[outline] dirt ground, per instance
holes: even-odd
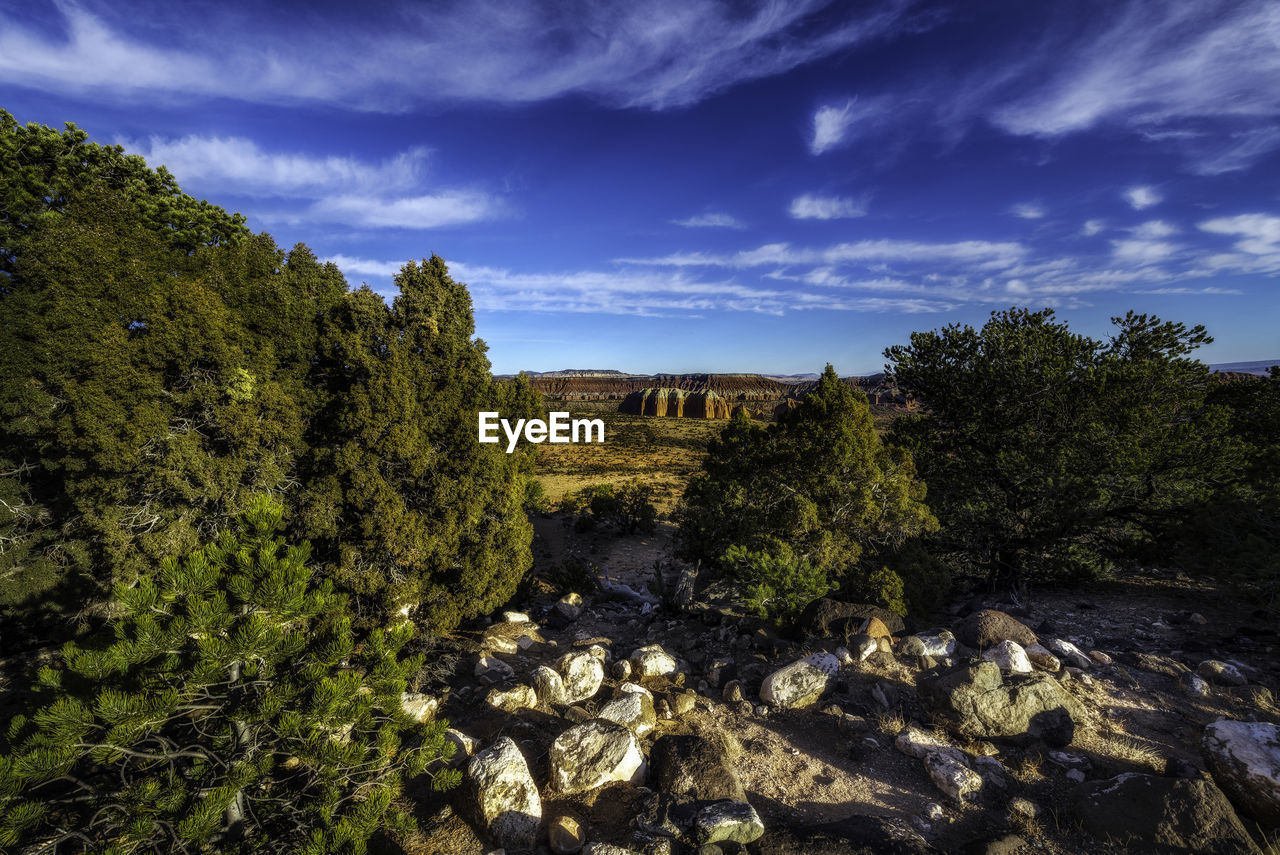
[[[704,617],[656,611],[643,615],[635,605],[595,593],[582,617],[564,629],[541,629],[554,648],[508,659],[520,675],[589,639],[603,639],[616,660],[645,644],[659,642],[687,666],[688,679],[683,686],[651,686],[660,699],[670,692],[698,691],[694,710],[662,721],[646,743],[664,733],[720,733],[742,748],[733,765],[767,828],[811,826],[862,814],[897,820],[918,830],[938,851],[962,852],[973,841],[1016,832],[1025,845],[1008,851],[1044,853],[1124,852],[1123,843],[1107,846],[1083,834],[1073,810],[1078,784],[1065,776],[1074,767],[1095,781],[1129,771],[1184,776],[1205,768],[1198,745],[1205,725],[1221,717],[1280,722],[1274,692],[1280,685],[1279,639],[1265,612],[1223,590],[1177,577],[1145,576],[1089,589],[1040,591],[1030,602],[998,604],[1044,635],[1070,638],[1113,659],[1065,685],[1086,711],[1074,743],[1062,752],[1001,744],[997,758],[1003,768],[1002,787],[988,787],[975,803],[949,801],[931,782],[919,762],[894,748],[894,737],[907,721],[928,729],[936,724],[921,713],[914,697],[915,667],[904,661],[881,667],[864,664],[843,668],[833,701],[856,722],[817,709],[763,713],[723,703],[720,688],[701,681],[708,662],[718,658],[733,659],[746,696],[756,704],[761,676],[813,649],[801,640],[781,638],[765,629],[709,623]],[[535,555],[542,566],[573,557],[585,559],[615,580],[643,592],[653,577],[653,563],[669,555],[672,528],[665,524],[651,536],[620,537],[604,531],[581,534],[559,516],[536,519]],[[458,703],[443,711],[460,728],[483,742],[504,734],[517,738],[540,785],[547,783],[546,749],[568,722],[544,712],[477,713],[475,703]],[[633,845],[634,819],[649,792],[618,783],[583,797],[548,799],[543,818],[567,811],[584,824],[590,839]],[[445,797],[433,796],[422,803],[427,822],[408,850],[417,853],[489,852],[463,819],[449,813]],[[1207,657],[1238,661],[1250,670],[1250,687],[1215,690],[1210,698],[1192,698],[1179,686],[1178,675]],[[1010,813],[1007,802],[1018,795],[1041,808],[1035,820]],[[959,600],[932,623],[942,628],[956,623]],[[532,615],[556,596],[549,591],[529,604]],[[597,698],[608,699],[614,681],[608,678]],[[981,754],[985,746],[960,743],[960,747]]]

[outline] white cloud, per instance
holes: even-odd
[[[1144,266],[1156,264],[1166,260],[1180,248],[1175,244],[1156,240],[1132,239],[1112,241],[1113,249],[1113,255],[1116,261],[1129,265]]]
[[[1163,201],[1163,196],[1154,188],[1150,186],[1135,186],[1126,189],[1122,195],[1134,210],[1142,210],[1158,204]]]
[[[1268,255],[1280,253],[1280,217],[1263,214],[1244,214],[1235,216],[1210,219],[1199,224],[1199,228],[1207,232],[1239,237],[1240,239],[1234,246],[1241,252],[1254,255]]]
[[[746,224],[730,215],[722,213],[708,213],[679,220],[673,220],[674,224],[690,228],[727,228],[740,230],[746,228]]]
[[[823,105],[813,113],[809,148],[812,154],[819,155],[831,150],[845,146],[851,143],[859,130],[865,131],[867,125],[874,123],[883,111],[885,105],[882,100],[852,98],[839,105]]]
[[[348,156],[266,151],[250,139],[238,137],[204,137],[192,135],[178,140],[152,136],[145,142],[125,141],[126,147],[144,156],[151,167],[165,165],[185,187],[288,200],[287,207],[255,213],[267,222],[311,222],[334,223],[364,228],[427,229],[499,218],[507,212],[500,198],[479,190],[451,188],[423,192],[429,149],[417,146],[380,162],[372,163]]]
[[[1104,230],[1105,226],[1105,221],[1098,219],[1092,219],[1085,222],[1082,227],[1082,234],[1086,236],[1094,236]]]
[[[867,198],[856,199],[847,197],[820,196],[809,194],[804,194],[792,200],[789,209],[790,216],[796,219],[820,219],[824,220],[861,217],[866,215],[868,208]]]
[[[342,254],[336,254],[323,260],[336,264],[345,274],[361,274],[385,277],[393,277],[399,273],[405,262],[384,261],[347,256]]]
[[[1268,0],[1246,0],[1233,3],[1211,2],[1184,3],[1142,2],[1117,3],[1097,36],[1090,34],[1073,44],[1053,46],[1056,69],[1046,85],[1036,87],[994,113],[995,122],[1013,133],[1052,136],[1083,130],[1111,118],[1138,127],[1158,128],[1177,119],[1232,116],[1247,117],[1274,116],[1280,108],[1280,52],[1275,49],[1280,13]]]
[[[343,8],[339,3],[314,14],[298,15],[261,4],[230,13],[218,4],[172,4],[141,0],[125,5],[95,4],[93,11],[71,3],[58,4],[64,31],[50,34],[8,14],[0,24],[0,75],[7,83],[62,92],[99,93],[143,102],[161,96],[212,96],[271,103],[313,99],[341,103],[360,109],[400,111],[419,103],[456,101],[533,102],[578,93],[615,105],[659,109],[689,105],[739,82],[772,76],[896,31],[910,0],[895,0],[864,12],[831,14],[829,0],[725,5],[715,0],[662,0],[641,4],[620,0],[587,4],[507,3],[500,0],[445,0],[424,6],[399,3]]]
[[[1166,222],[1159,220],[1151,220],[1129,230],[1135,239],[1146,240],[1157,240],[1169,237],[1179,232],[1178,228]]]
[[[1023,203],[1015,204],[1010,210],[1013,215],[1025,219],[1038,219],[1043,218],[1046,214],[1044,207],[1039,203]]]
[[[467,191],[448,191],[440,193],[396,198],[386,198],[348,194],[329,197],[317,201],[298,219],[375,228],[427,229],[491,219],[501,216],[503,208],[498,201],[482,193]]]
[[[152,135],[146,142],[121,140],[127,150],[142,155],[152,167],[165,166],[183,182],[205,182],[225,191],[258,196],[286,195],[318,191],[331,192],[342,189],[399,188],[417,183],[421,179],[429,152],[425,147],[412,148],[381,163],[369,163],[352,157],[264,151],[252,140],[240,137],[204,137],[193,135],[178,139],[167,139]]]
[[[1017,242],[965,241],[950,243],[938,243],[904,240],[880,239],[836,244],[825,248],[795,248],[787,243],[774,243],[727,255],[707,253],[678,253],[656,258],[616,258],[619,263],[654,266],[745,268],[794,264],[821,264],[901,262],[923,264],[943,261],[970,264],[983,269],[1007,267],[1021,260],[1027,249]]]

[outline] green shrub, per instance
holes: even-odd
[[[307,546],[287,547],[276,534],[284,509],[265,500],[254,500],[236,535],[228,531],[184,560],[166,560],[156,576],[116,590],[112,635],[84,648],[70,643],[63,649],[64,670],[41,669],[40,689],[51,698],[29,718],[17,717],[8,729],[13,752],[0,760],[0,846],[56,850],[60,844],[95,851],[362,852],[370,835],[379,828],[406,831],[413,819],[395,804],[405,781],[445,754],[444,720],[417,726],[401,707],[407,679],[423,664],[421,658],[399,656],[413,630],[407,622],[355,644],[342,598],[312,579]],[[441,787],[457,782],[457,772],[436,778]]]
[[[910,454],[881,444],[875,430],[865,396],[841,382],[829,364],[821,379],[796,408],[767,428],[738,414],[710,446],[701,472],[693,477],[676,511],[678,555],[756,587],[752,600],[773,602],[765,610],[787,614],[802,597],[837,586],[866,588],[868,576],[885,566],[884,556],[937,525],[924,502],[924,485],[916,478]]]
[[[824,569],[813,566],[807,558],[794,556],[785,550],[779,556],[762,551],[752,551],[743,546],[731,546],[721,559],[729,574],[742,588],[747,605],[759,616],[781,622],[792,618],[811,602],[829,593],[833,587]]]

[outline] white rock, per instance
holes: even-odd
[[[564,682],[560,674],[556,671],[544,665],[540,665],[531,673],[531,681],[539,703],[549,706],[554,705],[562,705],[568,703]]]
[[[963,757],[962,753],[947,742],[931,733],[909,725],[900,730],[895,739],[895,746],[901,752],[909,756],[919,759],[923,759],[929,754],[939,751],[954,752],[957,757]]]
[[[515,712],[519,710],[536,707],[538,703],[537,693],[528,685],[518,685],[508,690],[492,689],[486,697],[486,703],[498,709],[509,712]]]
[[[504,611],[502,617],[503,621],[509,623],[532,623],[530,617],[526,613],[515,611]]]
[[[774,706],[786,709],[802,707],[814,704],[832,687],[839,669],[839,661],[831,653],[815,653],[781,668],[766,677],[761,687],[760,696],[763,701]]]
[[[996,663],[1003,670],[1015,673],[1032,673],[1032,663],[1023,647],[1014,641],[1005,640],[984,652],[983,658]]]
[[[649,695],[633,692],[627,692],[621,694],[601,707],[597,714],[597,718],[617,723],[629,728],[636,736],[643,737],[656,727],[657,717],[653,701]]]
[[[611,667],[611,672],[614,679],[624,681],[628,680],[631,676],[632,670],[630,660],[623,659],[613,663]]]
[[[1053,653],[1041,644],[1036,643],[1025,646],[1024,651],[1033,665],[1046,671],[1053,673],[1058,672],[1062,667],[1061,662]]]
[[[856,657],[860,662],[865,660],[880,649],[879,639],[873,638],[869,636],[865,636],[857,643]]]
[[[841,665],[852,665],[857,663],[850,651],[844,647],[837,647],[834,654]]]
[[[751,843],[763,836],[765,830],[762,820],[752,806],[744,802],[726,801],[706,806],[699,811],[694,822],[693,837],[696,842],[703,845],[721,842]]]
[[[475,754],[479,747],[479,741],[456,729],[450,728],[445,731],[444,737],[445,741],[453,746],[453,752],[447,763],[451,767],[458,767],[463,765]]]
[[[639,784],[643,781],[646,769],[645,759],[638,741],[629,729],[613,722],[594,719],[568,729],[554,741],[549,751],[550,775],[551,786],[558,792],[570,794],[587,792],[603,785],[617,781]]]
[[[611,658],[608,650],[604,647],[598,644],[594,644],[586,649],[586,652],[593,656],[603,664],[607,664]]]
[[[418,693],[404,692],[401,696],[401,709],[416,722],[421,723],[434,718],[439,706],[439,700],[429,695]]]
[[[642,686],[632,682],[623,682],[616,689],[614,695],[616,697],[626,693],[638,693],[648,696],[652,702],[654,698],[653,693],[648,689]]]
[[[1202,751],[1214,780],[1239,808],[1264,825],[1280,825],[1280,727],[1270,723],[1237,721],[1222,719],[1207,726],[1202,741]]]
[[[558,669],[563,677],[566,703],[575,703],[593,697],[601,686],[604,676],[603,666],[598,658],[585,651],[576,651],[563,655],[557,664]]]
[[[924,766],[934,784],[945,794],[958,801],[962,800],[966,794],[981,790],[983,783],[982,777],[968,767],[963,760],[956,757],[951,751],[934,751],[923,758]]]
[[[1051,639],[1044,645],[1068,665],[1084,670],[1090,669],[1093,661],[1077,646],[1069,641],[1061,639]]]
[[[1207,681],[1197,674],[1191,672],[1187,672],[1180,675],[1179,679],[1179,683],[1188,694],[1194,697],[1207,698],[1212,695],[1212,691]]]
[[[582,855],[635,855],[632,850],[601,842],[588,842],[582,850]]]
[[[678,669],[678,665],[675,659],[663,649],[659,643],[636,649],[629,658],[632,666],[633,677],[641,680],[649,678],[670,676],[676,673]]]
[[[525,759],[511,737],[502,737],[489,748],[475,755],[467,764],[463,778],[463,803],[472,820],[500,845],[516,849],[530,849],[535,845],[542,812],[540,796]]]

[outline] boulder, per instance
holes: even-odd
[[[1005,640],[983,652],[983,658],[996,663],[1002,670],[1014,673],[1032,673],[1033,669],[1031,661],[1026,652],[1017,642]]]
[[[740,801],[725,801],[706,806],[699,811],[695,820],[692,836],[695,842],[701,845],[723,842],[743,844],[753,843],[765,833],[764,825],[758,814],[750,804]]]
[[[1056,673],[1061,670],[1062,663],[1049,649],[1037,643],[1024,646],[1024,651],[1032,664],[1036,667],[1052,673]]]
[[[1217,660],[1204,660],[1197,666],[1196,673],[1203,678],[1213,684],[1221,686],[1243,686],[1248,684],[1248,678],[1233,664]]]
[[[1039,739],[1054,747],[1068,745],[1074,737],[1075,721],[1081,714],[1078,705],[1056,680],[1046,674],[1011,675],[1007,681],[1002,679],[999,666],[992,662],[984,661],[977,664],[931,669],[918,678],[918,693],[922,704],[927,710],[950,717],[963,735],[981,738]]]
[[[650,785],[661,792],[690,797],[697,800],[717,800],[746,801],[746,794],[737,775],[723,741],[698,735],[665,735],[655,741],[650,752]]]
[[[491,706],[507,712],[516,712],[522,709],[528,709],[536,707],[538,703],[538,697],[534,689],[526,685],[518,685],[508,690],[492,689],[486,697],[486,702]]]
[[[479,748],[479,741],[456,729],[450,728],[444,732],[445,743],[453,746],[453,751],[447,762],[448,767],[455,768],[463,766],[476,752]]]
[[[866,631],[867,623],[873,618],[879,620],[892,636],[904,631],[904,624],[900,615],[874,605],[849,603],[821,597],[807,606],[801,614],[797,625],[805,636],[815,638],[843,638]]]
[[[535,844],[542,813],[541,802],[537,786],[529,772],[527,763],[511,737],[502,737],[490,747],[471,758],[465,769],[460,790],[461,804],[471,820],[500,846],[516,849],[531,849]]]
[[[1036,634],[1021,622],[1006,613],[992,609],[984,609],[971,614],[963,620],[957,628],[957,636],[966,645],[983,651],[1005,640],[1013,641],[1023,646],[1039,642]]]
[[[646,764],[639,742],[629,729],[613,722],[594,719],[568,729],[552,743],[549,752],[551,786],[558,792],[570,794],[587,792],[603,785],[617,781],[639,784],[644,778]]]
[[[1223,793],[1208,779],[1167,778],[1137,773],[1125,773],[1109,780],[1085,784],[1077,803],[1077,811],[1084,828],[1099,839],[1123,846],[1127,851],[1193,855],[1253,855],[1259,851]]]
[[[597,714],[597,718],[623,725],[629,729],[637,736],[643,737],[655,728],[657,721],[653,699],[649,695],[635,692],[623,692],[600,708]]]
[[[544,665],[539,665],[531,674],[531,680],[538,702],[546,706],[561,705],[568,703],[564,682],[560,673]]]
[[[1280,727],[1269,723],[1236,721],[1223,719],[1207,725],[1202,740],[1202,752],[1213,778],[1242,811],[1262,823],[1273,826],[1280,825]]]
[[[839,670],[839,661],[831,653],[815,653],[781,668],[766,677],[761,687],[760,694],[762,700],[776,707],[787,709],[809,706],[816,703],[826,693],[834,687],[835,677]]]
[[[946,657],[952,656],[956,649],[956,640],[954,635],[945,629],[935,633],[921,633],[905,637],[898,643],[897,651],[900,656],[910,656],[921,657],[925,656]]]
[[[629,658],[632,670],[632,676],[637,679],[646,679],[660,677],[668,677],[674,675],[678,669],[677,661],[661,647],[659,643],[636,649]]]
[[[1093,664],[1091,659],[1077,646],[1071,642],[1061,639],[1050,639],[1044,645],[1068,665],[1087,671]]]
[[[586,651],[576,651],[563,655],[556,665],[562,677],[565,693],[565,702],[571,704],[591,698],[597,693],[604,679],[603,665],[597,657]]]

